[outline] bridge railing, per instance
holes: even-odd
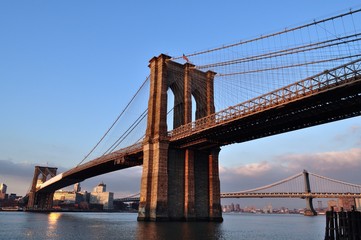
[[[115,161],[116,164],[123,163],[124,161],[124,156],[132,154],[137,152],[142,151],[142,146],[143,146],[141,142],[139,142],[125,148],[120,149],[109,154],[104,155],[94,159],[93,160],[77,166],[63,173],[64,175],[68,175],[75,171],[79,171],[79,169],[85,169],[95,165],[110,161]]]
[[[228,108],[208,116],[197,120],[188,124],[183,125],[169,132],[169,135],[172,140],[177,140],[203,130],[208,129],[235,119],[251,115],[257,112],[259,112],[306,97],[311,95],[355,80],[361,76],[361,59],[356,60],[351,62],[321,73],[270,92],[234,106]]]

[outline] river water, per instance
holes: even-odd
[[[184,222],[136,222],[137,214],[131,213],[42,213],[16,212],[0,212],[0,239],[51,239],[62,240],[85,239],[89,240],[94,239],[137,239],[141,240],[145,239],[153,240],[204,239],[246,239],[259,240],[263,239],[286,240],[324,240],[325,216],[307,217],[300,215],[292,214],[288,215],[242,214],[223,214],[223,223],[195,222],[186,223]]]

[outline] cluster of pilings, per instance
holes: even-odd
[[[342,208],[340,212],[335,212],[333,208],[329,211],[326,212],[326,223],[325,236],[325,240],[361,240],[361,212],[355,211],[354,206],[352,211],[345,212]]]

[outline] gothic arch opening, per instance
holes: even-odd
[[[173,91],[170,87],[167,92],[167,131],[173,130],[174,128],[174,102],[175,100],[174,96]]]
[[[196,115],[197,103],[193,95],[192,96],[192,117],[191,122],[194,122],[196,119]]]

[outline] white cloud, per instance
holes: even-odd
[[[338,151],[326,152],[311,154],[291,154],[277,157],[279,159],[275,161],[280,165],[292,170],[301,169],[312,169],[312,171],[316,171],[323,172],[339,170],[340,171],[348,169],[352,169],[356,167],[361,167],[361,148],[353,148],[343,151]]]
[[[361,185],[361,177],[360,173],[361,165],[361,148],[353,148],[341,151],[335,151],[301,154],[288,154],[271,156],[268,161],[264,161],[260,162],[231,167],[220,166],[221,192],[233,192],[245,190],[263,186],[276,182],[301,172],[305,169],[311,172],[334,179]],[[240,202],[247,205],[259,201],[256,199],[224,199],[221,201],[226,203],[235,202]],[[289,204],[284,203],[284,201],[279,199],[275,201],[267,198],[268,203],[272,201],[275,205]],[[302,207],[303,202],[293,200],[290,206],[295,206]],[[292,204],[294,201],[295,205]]]
[[[279,156],[273,156],[269,161],[265,161],[237,166],[232,168],[228,167],[220,166],[220,174],[222,191],[236,191],[249,189],[255,187],[263,186],[283,179],[301,172],[305,169],[310,172],[340,180],[357,184],[361,184],[361,175],[358,173],[361,168],[361,148],[354,148],[342,151],[323,152],[311,154],[287,154]]]
[[[272,169],[272,167],[270,163],[266,161],[263,161],[259,163],[253,163],[247,164],[244,166],[236,168],[235,171],[238,175],[239,174],[246,176],[258,176],[267,172]]]
[[[311,154],[287,154],[275,156],[271,156],[268,161],[263,161],[231,167],[226,167],[221,164],[219,168],[221,184],[221,192],[231,192],[245,190],[266,185],[283,179],[298,173],[304,169],[314,173],[339,180],[357,184],[361,184],[361,176],[359,172],[361,168],[361,148],[351,148],[350,150],[322,152]],[[103,182],[107,184],[107,190],[115,193],[115,197],[119,197],[132,194],[139,192],[142,171],[142,167],[135,167],[106,174],[86,180],[81,183],[83,190],[91,191],[99,182]],[[8,186],[8,192],[13,192],[23,196],[29,188],[33,175],[35,164],[23,163],[15,163],[11,161],[0,160],[0,182],[5,182]],[[58,172],[61,172],[67,169],[60,168]]]

